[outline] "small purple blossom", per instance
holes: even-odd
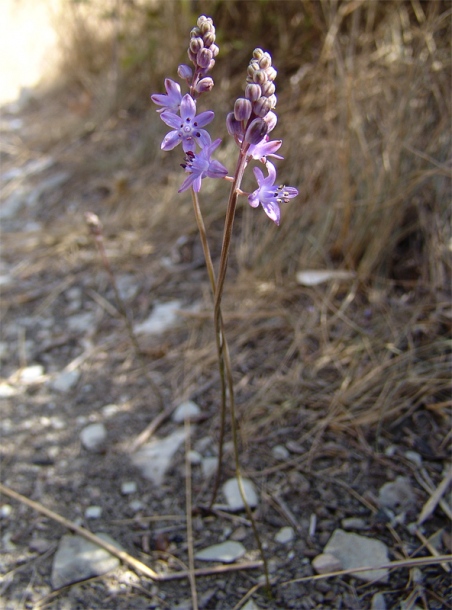
[[[165,88],[168,94],[155,94],[151,96],[151,100],[157,105],[163,106],[156,112],[162,113],[165,111],[169,111],[174,113],[178,113],[181,105],[182,97],[180,85],[167,77],[165,80]]]
[[[290,199],[298,195],[297,189],[293,187],[277,186],[274,185],[276,178],[276,169],[272,163],[268,162],[266,164],[269,175],[265,178],[263,172],[257,167],[253,170],[259,186],[253,193],[248,196],[248,202],[253,207],[258,207],[260,202],[266,214],[278,225],[280,220],[280,204],[285,203]]]
[[[174,149],[181,141],[184,153],[194,152],[197,143],[202,149],[210,144],[211,140],[207,131],[201,128],[211,122],[214,117],[214,112],[210,111],[206,111],[196,116],[196,104],[190,94],[184,95],[180,104],[180,116],[172,112],[166,111],[162,112],[161,117],[165,124],[175,129],[166,135],[161,145],[162,150],[168,151]]]
[[[221,139],[216,139],[215,141],[201,149],[199,153],[195,154],[191,151],[187,151],[186,158],[186,162],[182,167],[190,174],[183,183],[178,192],[182,192],[193,186],[194,192],[199,192],[201,188],[201,182],[205,177],[214,178],[223,178],[228,174],[228,170],[217,160],[211,159],[211,155],[221,143]]]
[[[279,159],[283,159],[283,157],[274,153],[282,146],[282,140],[278,140],[270,141],[268,134],[262,141],[257,144],[250,146],[247,152],[247,156],[266,164],[266,157],[269,156]]]

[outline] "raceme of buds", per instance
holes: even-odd
[[[188,55],[195,67],[195,72],[198,76],[202,77],[206,75],[208,71],[212,69],[215,63],[215,57],[218,55],[219,49],[215,42],[216,38],[215,33],[215,28],[211,18],[203,15],[197,19],[197,26],[192,29],[190,34],[191,38],[188,50]],[[196,82],[191,84],[196,87]]]

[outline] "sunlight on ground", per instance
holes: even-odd
[[[0,104],[11,102],[18,98],[22,88],[31,87],[35,85],[55,67],[57,37],[53,25],[53,19],[62,0],[0,0]]]

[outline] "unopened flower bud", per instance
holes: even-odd
[[[254,102],[261,97],[262,93],[261,87],[257,84],[247,84],[245,90],[245,97],[251,101],[252,102]]]
[[[263,50],[259,48],[255,48],[253,52],[253,58],[259,60],[264,54]]]
[[[194,63],[196,63],[197,53],[193,53],[190,49],[189,47],[187,53],[190,60]]]
[[[265,69],[269,68],[272,64],[272,60],[270,54],[266,52],[264,52],[262,56],[262,57],[259,58],[259,65],[261,69]]]
[[[199,67],[203,68],[207,68],[209,65],[212,59],[212,54],[210,50],[205,48],[203,48],[198,52],[196,60]]]
[[[203,78],[197,83],[195,88],[198,93],[202,93],[210,91],[213,87],[214,86],[214,82],[212,78],[210,77],[207,77]]]
[[[268,132],[268,126],[266,122],[261,118],[257,118],[252,121],[247,130],[245,134],[244,141],[251,145],[255,145],[261,142]]]
[[[211,51],[214,58],[218,55],[219,51],[219,47],[215,44],[211,44],[213,45],[210,45],[209,50]]]
[[[268,127],[268,133],[272,131],[276,125],[277,123],[277,115],[273,112],[271,111],[267,113],[263,119],[267,123]]]
[[[273,94],[267,98],[270,101],[271,105],[271,109],[275,108],[277,103],[277,99],[276,95]]]
[[[277,71],[271,66],[265,70],[267,77],[268,80],[270,81],[274,81],[277,75]]]
[[[209,63],[209,64],[206,69],[205,72],[211,71],[213,68],[215,64],[216,63],[214,59],[212,59]]]
[[[234,137],[237,136],[242,136],[243,132],[242,123],[235,118],[234,113],[231,112],[227,114],[226,121],[226,126],[229,134]]]
[[[190,34],[190,38],[200,37],[201,36],[201,32],[198,27],[194,27],[191,31]]]
[[[260,69],[253,72],[253,79],[254,83],[256,83],[260,85],[264,84],[268,79],[266,71]]]
[[[234,116],[237,121],[247,121],[251,115],[252,109],[252,105],[249,99],[243,98],[239,98],[235,101],[234,108]]]
[[[179,77],[185,80],[188,80],[192,78],[193,73],[192,69],[188,66],[184,64],[182,64],[178,66],[178,68],[177,72]]]
[[[270,81],[266,81],[261,87],[262,95],[266,97],[269,97],[274,94],[276,89],[274,83]]]
[[[205,47],[210,48],[211,46],[215,41],[215,34],[210,31],[203,35],[203,39],[204,45]]]
[[[192,52],[196,54],[202,49],[203,49],[204,45],[203,39],[200,37],[195,37],[197,38],[192,38],[190,42],[189,48]]]
[[[215,31],[215,29],[213,25],[212,20],[206,20],[198,26],[201,31],[201,32],[203,35],[208,33],[208,32],[213,30],[214,33]]]
[[[262,95],[253,105],[253,110],[256,115],[257,116],[262,118],[263,117],[272,109],[271,101],[267,98],[263,96]]]

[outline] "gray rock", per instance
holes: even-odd
[[[135,326],[135,332],[138,334],[145,334],[152,335],[161,334],[176,324],[179,318],[177,314],[181,307],[181,303],[178,299],[164,303],[156,304],[150,316],[143,322]]]
[[[351,517],[349,518],[345,518],[340,522],[344,530],[365,530],[367,527],[365,520],[358,517]]]
[[[211,457],[207,457],[202,460],[202,472],[204,479],[208,479],[217,471],[218,467],[218,457],[213,456]]]
[[[102,575],[116,568],[119,564],[119,560],[108,552],[80,536],[72,535],[66,535],[61,539],[52,565],[51,582],[53,589],[58,589],[67,585],[96,576]],[[96,534],[105,541],[119,548],[121,548],[112,538],[103,533]]]
[[[229,508],[235,511],[242,510],[245,508],[239,488],[237,478],[231,478],[223,486],[223,493]],[[243,488],[245,497],[250,508],[256,507],[258,503],[258,497],[255,486],[251,480],[247,479],[242,479]]]
[[[135,481],[126,481],[121,484],[121,491],[122,495],[130,495],[137,492],[137,485]]]
[[[75,333],[82,334],[87,333],[90,331],[94,331],[95,327],[95,314],[91,312],[81,312],[83,313],[78,313],[71,316],[67,319],[67,325],[70,331]]]
[[[338,528],[334,533],[325,547],[324,554],[331,554],[339,560],[343,569],[350,569],[369,566],[372,567],[388,563],[388,551],[386,545],[381,541],[352,533],[348,533]],[[381,569],[352,573],[357,578],[367,582],[375,580],[379,580],[386,583],[388,579],[388,569]]]
[[[185,430],[177,430],[173,433],[164,439],[156,439],[145,445],[135,454],[131,456],[132,463],[139,468],[143,476],[158,486],[161,485],[165,474],[171,463],[172,458],[185,439]]]
[[[85,449],[89,451],[97,452],[102,451],[105,447],[105,443],[107,435],[105,427],[102,423],[94,423],[87,426],[81,431],[80,436],[81,442]]]
[[[277,445],[272,448],[272,454],[274,458],[282,461],[285,460],[289,458],[290,454],[287,448],[283,445]]]
[[[312,565],[315,571],[319,574],[325,574],[338,571],[343,569],[341,561],[336,557],[329,553],[323,553],[313,558]]]
[[[195,554],[195,558],[202,561],[219,561],[225,563],[232,563],[244,555],[246,551],[245,547],[240,542],[234,541],[227,541],[222,543],[208,547]]]
[[[201,410],[195,402],[191,401],[187,401],[180,404],[175,410],[172,416],[172,420],[176,423],[183,423],[187,419],[190,421],[195,421],[200,418]]]
[[[93,505],[88,507],[87,507],[84,514],[86,519],[98,519],[101,517],[102,513],[102,506]]]
[[[386,610],[387,608],[385,599],[383,594],[381,593],[377,593],[373,595],[371,603],[371,610]]]
[[[58,392],[62,393],[66,393],[76,385],[79,380],[80,376],[80,372],[76,370],[71,371],[64,371],[57,376],[50,384],[52,389]]]
[[[294,537],[294,531],[292,527],[287,526],[280,529],[275,536],[275,540],[280,543],[282,544],[286,544],[292,541]]]
[[[405,477],[399,476],[395,481],[384,484],[379,491],[379,502],[381,506],[397,511],[402,511],[407,509],[414,505],[415,501],[415,497],[411,487],[409,479]]]

